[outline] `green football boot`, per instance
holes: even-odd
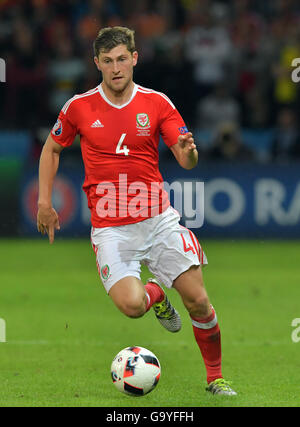
[[[160,302],[153,304],[152,308],[153,308],[156,316],[159,321],[164,328],[171,332],[178,332],[181,328],[181,319],[179,314],[175,308],[173,307],[163,289],[161,285],[154,279],[150,278],[148,282],[154,283],[162,289],[165,295],[164,299]]]
[[[231,383],[227,381],[222,378],[219,378],[209,383],[209,385],[205,389],[213,394],[224,395],[232,396],[237,394],[231,387],[230,385]]]

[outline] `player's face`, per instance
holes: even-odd
[[[94,58],[97,68],[102,72],[103,80],[107,87],[114,92],[123,92],[128,86],[131,82],[133,78],[133,68],[136,64],[138,55],[137,52],[130,53],[125,45],[119,45],[114,48],[108,52],[101,52],[98,58]]]

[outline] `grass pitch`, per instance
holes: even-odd
[[[112,407],[193,407],[216,406],[300,406],[299,382],[300,378],[300,344],[292,341],[292,320],[300,317],[300,257],[299,242],[295,241],[202,241],[209,263],[204,273],[207,290],[217,313],[221,329],[223,354],[223,373],[225,378],[232,381],[238,397],[211,396],[205,390],[205,368],[194,339],[190,320],[176,291],[168,291],[168,295],[182,316],[183,328],[179,334],[170,334],[161,327],[150,310],[142,319],[128,319],[116,309],[102,287],[97,272],[94,255],[88,240],[64,240],[58,238],[52,247],[45,240],[0,240],[0,317],[6,321],[6,343],[0,343],[0,406],[89,406]],[[120,349],[136,344],[148,348],[158,356],[162,366],[162,376],[156,389],[148,395],[138,398],[123,395],[116,390],[110,378],[111,360]],[[143,269],[143,279],[148,278],[148,272]]]

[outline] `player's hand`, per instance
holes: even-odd
[[[192,150],[196,149],[196,144],[195,144],[193,136],[191,132],[187,132],[186,134],[178,136],[178,143],[181,148],[188,153],[194,151]]]
[[[60,230],[60,226],[59,222],[58,215],[54,208],[50,207],[39,206],[38,212],[37,215],[37,227],[38,231],[42,233],[44,236],[47,232],[49,238],[49,242],[51,245],[54,241],[55,230]]]

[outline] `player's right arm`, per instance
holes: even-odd
[[[58,169],[60,154],[63,148],[60,144],[56,143],[50,133],[44,145],[40,158],[39,169],[39,197],[38,202],[37,225],[37,230],[43,234],[47,233],[48,235],[50,244],[54,243],[54,237],[55,231],[60,229],[59,221],[57,213],[52,206],[52,192],[54,180]]]
[[[75,97],[68,101],[62,109],[54,126],[45,143],[41,154],[39,168],[39,196],[38,203],[37,226],[39,232],[48,234],[50,244],[54,242],[54,237],[55,231],[60,229],[59,221],[57,213],[52,206],[52,192],[54,180],[58,169],[60,154],[63,148],[72,145],[77,133],[76,120],[76,115],[71,105]]]

